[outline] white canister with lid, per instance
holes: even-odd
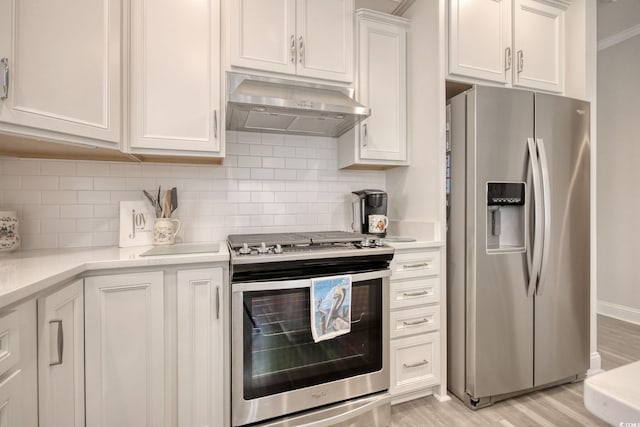
[[[8,252],[17,249],[20,245],[20,239],[18,231],[18,219],[15,211],[0,211],[0,252]]]

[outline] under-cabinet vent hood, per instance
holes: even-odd
[[[370,109],[361,105],[353,100],[353,89],[343,87],[313,84],[281,79],[233,73],[227,73],[227,84],[226,129],[246,131],[304,135],[337,137],[354,127],[359,122],[370,115]]]

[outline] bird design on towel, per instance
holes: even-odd
[[[328,331],[332,326],[335,331],[345,329],[348,325],[347,320],[340,316],[340,311],[345,299],[345,289],[341,287],[337,287],[332,289],[327,296],[332,293],[331,300],[331,305],[328,310],[324,307],[322,307],[322,303],[323,299],[319,299],[317,303],[317,310],[324,315],[324,330]]]

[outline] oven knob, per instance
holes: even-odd
[[[262,242],[258,248],[257,247],[257,252],[260,254],[264,254],[268,252],[268,250],[266,246],[265,242]]]
[[[276,254],[282,254],[283,252],[282,246],[280,244],[276,244],[274,250],[272,251]]]
[[[247,255],[251,253],[251,249],[249,248],[247,243],[243,243],[242,248],[241,248],[238,250],[239,254],[243,255]]]

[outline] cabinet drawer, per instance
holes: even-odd
[[[394,258],[391,264],[392,274],[392,279],[399,279],[437,275],[440,273],[440,253],[438,249],[434,251],[426,251],[402,253],[397,253]]]
[[[390,305],[391,309],[401,308],[434,303],[440,300],[440,277],[431,277],[429,278],[423,278],[404,280],[395,280],[391,282],[391,300]]]
[[[20,311],[11,311],[0,318],[0,375],[4,375],[7,371],[20,362]]]
[[[439,330],[440,324],[440,311],[439,306],[429,306],[397,311],[392,311],[390,315],[390,334],[391,338],[401,337]]]
[[[440,382],[440,335],[437,331],[433,333],[391,341],[391,382],[390,393],[394,395],[436,385]]]

